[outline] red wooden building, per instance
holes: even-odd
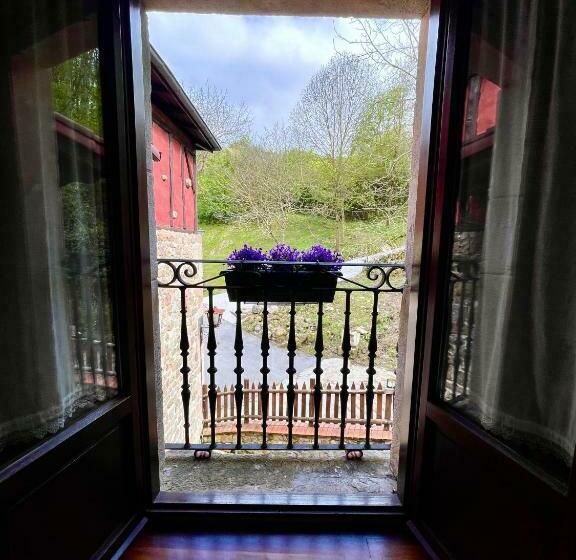
[[[196,179],[196,150],[216,151],[220,149],[220,145],[166,64],[152,47],[151,52],[151,96],[153,117],[152,134],[153,171],[156,227],[192,232],[197,230]]]

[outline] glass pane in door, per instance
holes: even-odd
[[[0,305],[2,312],[0,343],[0,465],[11,460],[116,395],[118,391],[112,306],[108,199],[110,187],[106,177],[101,78],[102,68],[96,2],[58,0],[5,2],[0,9],[0,114],[2,135],[0,201],[1,244]]]
[[[522,460],[565,484],[569,475],[576,438],[576,198],[576,160],[573,151],[576,140],[576,68],[573,63],[576,41],[573,31],[576,9],[572,2],[475,1],[466,86],[459,179],[452,251],[445,357],[437,396],[471,418],[518,453]]]

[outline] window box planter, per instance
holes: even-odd
[[[336,271],[295,269],[289,270],[276,270],[272,269],[247,270],[243,269],[231,269],[223,272],[229,299],[234,302],[238,301],[253,303],[262,302],[287,303],[291,302],[304,303],[333,302],[338,279],[342,274]]]

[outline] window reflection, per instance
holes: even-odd
[[[3,357],[0,373],[0,393],[4,399],[0,411],[0,464],[9,461],[118,393],[111,293],[108,186],[104,173],[105,143],[103,133],[100,56],[96,2],[50,1],[39,0],[29,3],[4,3],[0,10],[0,25],[2,29],[0,112],[5,148],[2,152],[2,194],[0,216],[3,237],[0,252],[4,270],[11,272],[0,276],[0,299],[3,311],[0,352]]]
[[[563,484],[568,480],[576,438],[576,314],[573,308],[576,272],[571,259],[576,250],[576,191],[574,187],[576,161],[572,153],[576,128],[576,106],[572,96],[576,88],[576,70],[571,61],[573,31],[569,23],[576,15],[574,3],[539,3],[486,0],[475,2],[463,125],[460,169],[449,290],[449,312],[443,370],[439,387],[439,396],[518,452],[526,463],[543,470]]]

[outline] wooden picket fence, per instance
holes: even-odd
[[[386,430],[390,430],[393,422],[394,396],[394,388],[384,388],[380,382],[374,390],[373,412],[371,422],[374,427],[379,426]],[[314,421],[314,408],[313,395],[315,384],[314,379],[310,379],[308,386],[304,382],[301,386],[295,385],[295,394],[293,418],[294,423],[306,423],[311,426]],[[243,394],[242,417],[245,424],[262,421],[262,393],[261,384],[244,379]],[[328,383],[322,387],[322,394],[320,424],[339,424],[341,420],[340,407],[340,387],[338,383],[334,385]],[[363,382],[358,385],[354,383],[350,384],[346,418],[346,424],[366,424],[366,387]],[[217,387],[216,412],[215,417],[216,425],[236,422],[235,386]],[[274,383],[269,387],[268,410],[267,420],[276,424],[287,421],[287,391],[283,384]],[[203,385],[203,410],[205,428],[209,425],[210,419],[208,399],[208,385]]]

